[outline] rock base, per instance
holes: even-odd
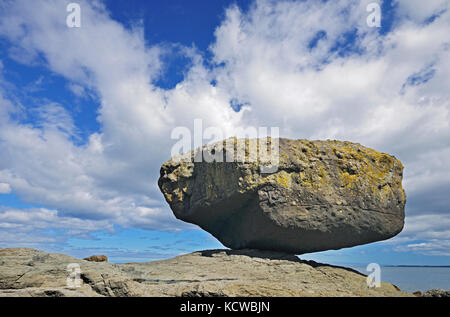
[[[205,296],[271,297],[361,296],[413,296],[384,281],[379,288],[368,288],[365,276],[351,269],[308,261],[303,261],[293,255],[282,253],[254,250],[207,250],[179,256],[168,260],[139,263],[115,264],[104,262],[91,262],[74,258],[63,254],[53,254],[31,249],[0,249],[0,296],[37,296],[48,297],[71,296],[107,296],[112,297],[135,296],[169,297],[178,296],[194,297]],[[74,262],[80,266],[80,287],[71,288],[66,284],[69,273],[66,266]]]

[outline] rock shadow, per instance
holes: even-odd
[[[233,249],[214,249],[212,250],[208,250],[198,251],[202,256],[209,257],[213,257],[220,256],[220,254],[224,253],[228,256],[235,255],[241,255],[247,256],[252,258],[256,258],[272,260],[282,260],[306,264],[314,268],[319,268],[326,267],[342,269],[363,276],[368,276],[358,271],[348,267],[334,265],[316,262],[312,260],[302,260],[297,256],[293,254],[286,253],[274,251],[265,250],[249,249],[231,250]]]

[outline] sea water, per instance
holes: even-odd
[[[384,282],[388,282],[395,285],[403,291],[412,292],[419,291],[423,292],[432,289],[441,289],[450,290],[450,267],[441,267],[399,266],[383,266],[381,269],[381,280]],[[370,274],[370,272],[366,271],[366,267],[352,266],[352,268],[366,275]]]

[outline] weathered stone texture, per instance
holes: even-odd
[[[91,262],[60,254],[47,253],[36,250],[19,248],[21,249],[0,249],[0,296],[67,297],[101,296],[114,297],[159,296],[233,296],[244,297],[277,296],[414,296],[411,294],[400,291],[392,284],[382,282],[380,288],[367,288],[366,276],[350,269],[322,264],[311,261],[303,261],[292,255],[268,251],[250,250],[214,250],[200,251],[166,260],[141,263],[114,264],[105,262]],[[70,273],[66,268],[71,262],[79,265],[81,282],[80,287],[72,288],[67,285],[67,278]]]
[[[162,165],[159,186],[176,217],[187,222],[196,224],[216,237],[226,246],[233,249],[249,248],[280,251],[299,254],[354,246],[391,238],[402,230],[404,223],[405,194],[402,186],[403,164],[394,157],[351,142],[329,141],[315,141],[279,139],[279,168],[275,173],[267,174],[261,173],[259,162],[178,162],[172,159]],[[223,142],[207,146],[208,150],[215,151],[222,149]]]

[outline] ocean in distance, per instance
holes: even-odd
[[[404,291],[411,292],[419,291],[423,292],[432,289],[441,289],[450,290],[450,267],[415,266],[381,266],[381,280],[384,282],[388,282],[395,285]],[[350,267],[366,275],[371,274],[366,269],[366,267],[356,266],[352,266]]]

